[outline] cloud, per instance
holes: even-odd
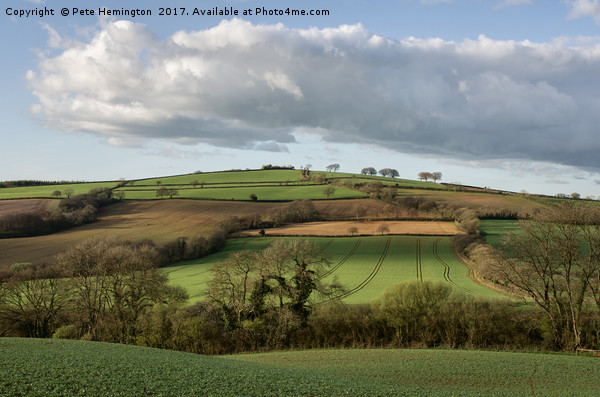
[[[190,32],[180,31],[161,41],[146,26],[127,21],[103,22],[93,37],[80,41],[57,39],[62,47],[53,56],[43,56],[35,70],[27,71],[28,84],[38,101],[30,109],[48,128],[97,134],[118,146],[160,140],[178,144],[206,143],[217,147],[283,151],[302,134],[317,134],[324,144],[349,143],[377,146],[401,152],[461,159],[509,159],[558,163],[597,170],[600,142],[595,135],[600,122],[599,83],[596,72],[600,66],[600,41],[597,37],[572,40],[565,38],[546,43],[493,40],[484,36],[455,43],[438,38],[396,40],[373,34],[360,25],[331,28],[292,29],[282,25],[257,25],[235,18],[205,30]]]
[[[531,0],[504,0],[500,2],[492,9],[497,10],[507,7],[525,5],[534,5],[535,3]]]
[[[568,18],[573,19],[577,19],[587,17],[591,17],[596,24],[600,25],[600,5],[598,0],[567,0],[568,7],[570,8]]]

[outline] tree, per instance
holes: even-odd
[[[390,229],[389,230],[389,225],[386,223],[382,223],[377,227],[376,231],[377,233],[381,233],[382,236],[385,233],[389,233]]]
[[[60,190],[56,190],[52,192],[52,196],[56,198],[59,198],[62,194]]]
[[[35,267],[29,265],[12,270],[9,279],[0,288],[0,319],[24,329],[28,337],[42,338],[51,336],[53,325],[67,301],[67,295],[65,290],[66,280],[60,276],[58,269],[51,266]]]
[[[431,177],[434,182],[438,182],[437,181],[442,179],[442,173],[440,172],[433,172],[432,174],[431,172]]]
[[[593,207],[563,202],[543,209],[532,215],[530,220],[519,221],[521,232],[510,234],[502,249],[496,252],[496,258],[488,265],[498,281],[521,292],[532,299],[544,312],[548,319],[555,347],[570,348],[578,347],[581,343],[582,321],[586,308],[585,303],[587,294],[593,296],[600,314],[599,286],[600,282],[600,210]]]
[[[377,174],[377,170],[375,168],[371,167],[366,167],[368,168],[364,168],[361,170],[361,174],[365,175],[369,175],[372,176]]]
[[[323,194],[328,198],[335,193],[335,188],[331,186],[328,186],[323,190]]]
[[[423,181],[427,181],[428,179],[432,179],[432,173],[428,172],[420,172],[418,175],[419,180]]]
[[[250,194],[249,198],[253,201],[257,201],[258,198],[256,194]]]
[[[582,197],[581,196],[579,193],[575,192],[572,192],[574,193],[570,193],[572,194],[570,195],[572,199],[578,200]]]
[[[339,164],[335,163],[336,164],[331,164],[326,167],[327,171],[330,172],[337,172],[339,170],[340,166]]]
[[[277,311],[288,311],[297,317],[302,323],[306,323],[313,306],[313,299],[331,297],[340,290],[340,286],[335,282],[327,284],[322,280],[327,267],[331,264],[320,248],[309,240],[294,240],[290,241],[276,240],[267,248],[257,253],[249,251],[236,252],[212,269],[213,277],[209,284],[209,301],[221,308],[235,324],[243,320],[258,317],[268,312]]]
[[[191,186],[192,184],[193,188],[195,188],[201,183],[196,179],[194,181],[193,179],[190,183]]]
[[[71,188],[67,188],[63,190],[64,193],[67,198],[69,198],[73,195],[74,191],[75,190]]]
[[[399,172],[397,170],[389,168],[384,168],[380,170],[379,169],[379,174],[385,177],[393,177],[391,178],[397,177],[399,176]]]
[[[169,196],[169,199],[171,199],[175,196],[179,195],[179,191],[176,189],[172,189],[164,187],[162,187],[156,190],[156,196],[159,197],[163,198],[161,197]]]
[[[79,315],[81,330],[95,340],[107,339],[119,342],[131,342],[135,336],[135,323],[140,315],[156,303],[181,302],[187,300],[187,294],[181,288],[169,286],[166,274],[158,268],[159,255],[154,247],[146,244],[134,245],[120,242],[113,238],[100,239],[96,238],[85,241],[57,257],[56,264],[64,270],[70,286],[68,295],[73,312]],[[103,328],[108,330],[102,335]]]
[[[353,236],[357,234],[358,232],[358,228],[353,226],[353,227],[348,228],[348,233],[349,233]]]

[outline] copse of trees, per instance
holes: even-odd
[[[61,337],[80,338],[126,343],[133,343],[137,337],[139,317],[156,305],[170,302],[185,302],[188,294],[181,288],[167,285],[167,274],[158,269],[158,253],[153,246],[146,244],[133,244],[112,239],[92,239],[75,246],[57,257],[54,263],[38,267],[27,265],[14,268],[0,280],[0,336],[13,336],[47,337],[54,334]]]

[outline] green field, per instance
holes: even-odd
[[[31,198],[53,198],[52,193],[57,190],[63,193],[59,198],[65,198],[64,190],[69,188],[74,190],[74,195],[88,193],[90,190],[98,188],[113,188],[117,186],[119,182],[115,181],[110,182],[96,182],[72,184],[35,186],[4,188],[0,188],[0,199]]]
[[[340,298],[347,303],[365,303],[377,298],[388,287],[400,282],[419,280],[439,281],[448,283],[456,292],[481,297],[503,297],[504,295],[477,284],[469,278],[469,269],[456,259],[452,251],[451,238],[400,236],[376,236],[378,237],[309,238],[325,250],[332,264],[326,280],[331,280],[335,277],[345,286],[346,292]],[[211,277],[210,268],[233,252],[242,249],[259,250],[265,248],[274,238],[262,238],[230,239],[224,251],[198,260],[183,262],[166,267],[172,284],[182,286],[188,290],[192,301],[201,300]]]
[[[284,352],[213,357],[133,346],[83,341],[0,338],[0,395],[21,396],[60,396],[91,395],[130,396],[134,395],[193,396],[413,396],[429,395],[434,396],[593,396],[599,393],[600,366],[597,358],[568,355],[448,350],[403,350],[399,349],[323,350]]]
[[[518,221],[514,220],[482,220],[479,229],[481,233],[485,238],[487,243],[496,247],[499,247],[507,233],[512,232],[518,231],[519,226]]]
[[[328,185],[283,185],[265,186],[261,185],[252,187],[244,186],[220,187],[190,188],[192,187],[179,188],[175,187],[178,191],[177,198],[209,199],[214,200],[235,200],[250,201],[250,195],[255,194],[259,201],[289,200],[308,199],[327,199],[328,197],[324,194],[324,190]],[[136,187],[132,188],[121,188],[116,191],[125,191],[125,198],[129,200],[133,199],[138,200],[157,199],[156,192],[157,187],[144,190]],[[336,186],[334,193],[328,198],[351,198],[366,197],[367,195],[362,192]]]

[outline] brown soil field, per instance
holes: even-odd
[[[0,200],[0,217],[10,214],[26,212],[32,212],[39,213],[45,216],[50,212],[51,204],[57,203],[57,200],[39,199],[17,199],[15,200]]]
[[[351,234],[347,230],[352,227],[356,227],[358,231],[357,235],[379,235],[377,228],[384,223],[388,225],[389,229],[389,234],[402,235],[424,235],[447,236],[460,234],[464,233],[457,229],[454,223],[450,222],[422,221],[349,221],[331,222],[312,222],[300,224],[296,224],[265,230],[266,235],[314,236],[347,236]],[[239,236],[259,236],[258,230],[240,232]]]
[[[190,237],[210,232],[215,224],[229,216],[240,216],[266,212],[286,204],[284,203],[261,203],[184,200],[154,200],[121,203],[103,208],[99,213],[99,221],[86,225],[50,235],[24,238],[0,239],[0,268],[5,268],[16,262],[25,262],[38,263],[50,260],[55,255],[82,241],[97,236],[115,236],[123,240],[128,239],[134,241],[151,239],[158,245],[182,236]]]
[[[486,193],[482,193],[464,192],[458,193],[450,191],[442,191],[411,189],[400,189],[398,192],[398,197],[402,197],[409,196],[426,198],[434,201],[439,204],[449,205],[453,205],[458,208],[462,207],[466,207],[485,212],[505,209],[522,214],[530,212],[535,208],[541,208],[545,206],[516,195],[506,195]]]

